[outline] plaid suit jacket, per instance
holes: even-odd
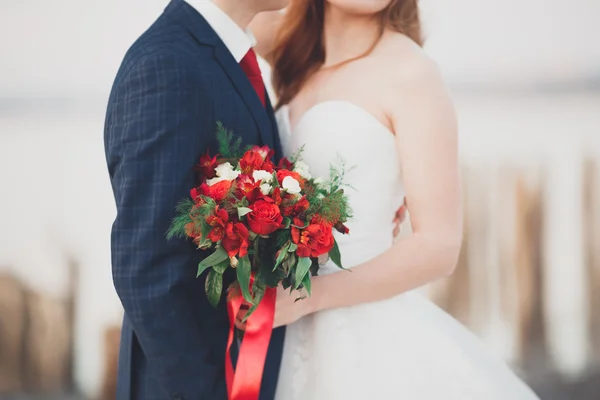
[[[204,278],[195,278],[196,268],[202,256],[189,241],[180,240],[166,241],[165,236],[177,203],[188,195],[195,182],[194,167],[201,155],[207,151],[216,152],[215,125],[219,120],[248,144],[270,145],[281,156],[281,148],[271,106],[264,108],[243,72],[223,43],[200,14],[182,0],[173,0],[158,19],[129,49],[117,74],[109,100],[105,125],[105,152],[117,209],[111,237],[113,281],[125,311],[120,352],[117,400],[189,399],[226,400],[224,360],[228,323],[224,303],[215,309],[208,302],[204,293]],[[263,380],[261,400],[273,400],[283,343],[283,330],[274,330]]]

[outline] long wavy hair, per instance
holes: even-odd
[[[325,60],[324,27],[326,0],[294,0],[287,10],[273,49],[268,57],[273,69],[272,73],[274,89],[278,99],[278,107],[289,103],[299,92],[307,81],[323,64]],[[421,46],[423,43],[418,0],[392,0],[390,4],[383,10],[379,14],[381,28],[379,38],[366,53],[337,65],[336,67],[365,56],[372,52],[387,29],[393,30],[402,33]]]

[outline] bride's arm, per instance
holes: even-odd
[[[284,294],[280,293],[277,306],[276,324],[287,324],[304,315],[323,310],[383,300],[422,286],[452,273],[457,262],[462,239],[462,223],[457,141],[457,126],[454,109],[435,65],[428,60],[425,66],[419,65],[418,71],[397,83],[396,93],[403,93],[393,101],[393,109],[390,113],[396,135],[413,230],[411,235],[398,241],[391,249],[371,260],[355,267],[351,271],[315,277],[312,286],[312,296],[306,300],[288,304]]]
[[[284,15],[284,11],[274,11],[270,12],[264,12],[257,15],[252,21],[248,27],[256,39],[257,43],[254,49],[262,58],[266,59],[268,55],[275,45],[275,39],[280,26],[283,20]]]

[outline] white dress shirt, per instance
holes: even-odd
[[[238,25],[222,10],[210,0],[186,0],[188,4],[195,8],[204,18],[221,39],[235,59],[239,63],[250,49],[255,45],[255,38],[249,31],[245,31]]]

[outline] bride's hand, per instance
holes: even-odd
[[[284,326],[290,324],[311,313],[310,304],[307,294],[304,290],[298,291],[294,291],[290,294],[290,289],[285,290],[281,287],[278,287],[277,294],[274,323],[273,328]],[[238,329],[242,331],[246,331],[246,323],[242,322],[251,304],[245,301],[237,315],[235,324]],[[306,297],[301,300],[295,301],[301,297]]]
[[[306,291],[303,289],[299,291],[294,290],[290,294],[290,289],[285,290],[280,286],[277,290],[277,297],[275,311],[275,316],[273,328],[275,328],[288,325],[311,313],[311,302],[308,297]]]

